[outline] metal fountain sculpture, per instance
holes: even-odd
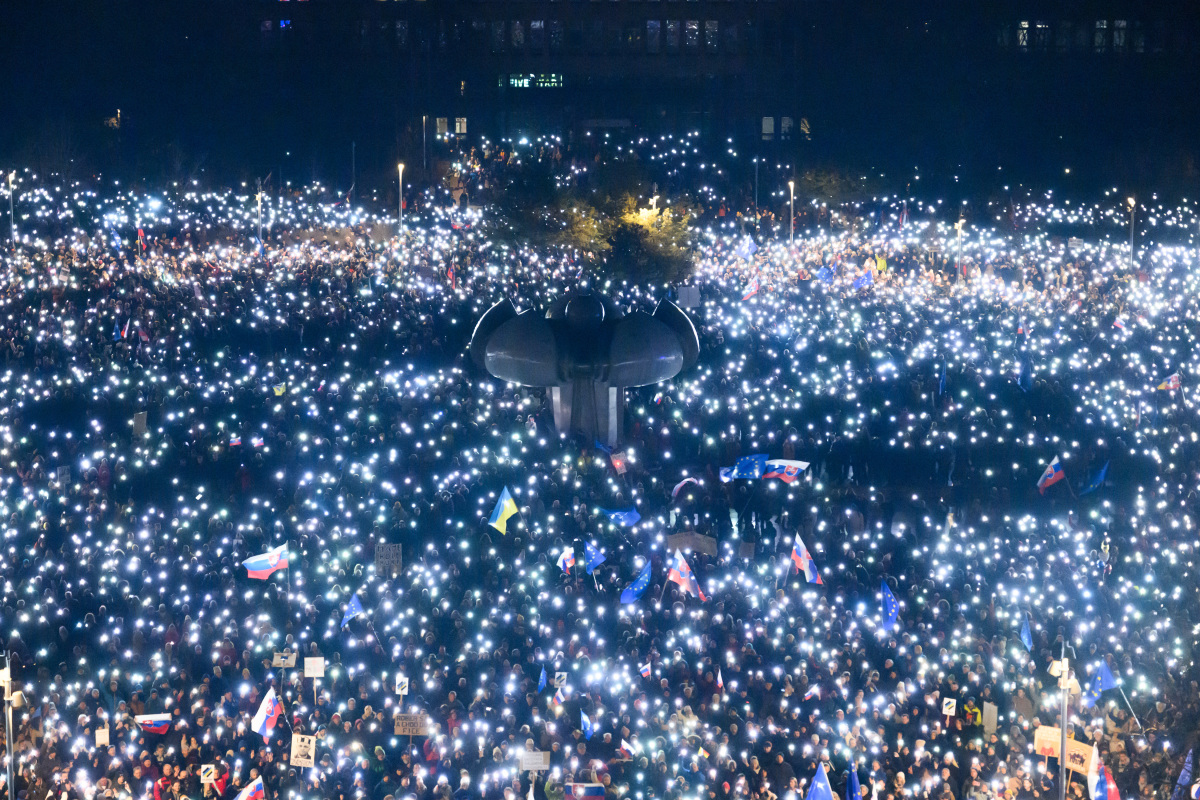
[[[530,308],[519,313],[507,297],[494,305],[479,318],[468,349],[473,362],[496,378],[521,385],[547,387],[557,430],[574,432],[614,447],[621,442],[626,388],[650,385],[669,379],[697,362],[699,351],[698,335],[689,317],[671,301],[663,299],[651,314],[639,311],[623,314],[609,298],[583,290],[555,299],[544,312]]]

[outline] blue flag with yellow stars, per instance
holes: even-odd
[[[589,542],[585,542],[585,569],[589,575],[593,573],[594,569],[606,560],[605,556]]]
[[[886,583],[886,581],[881,582],[882,599],[881,608],[883,620],[883,627],[885,631],[891,631],[896,627],[898,618],[898,601]]]
[[[818,771],[811,784],[805,800],[834,800],[834,798],[823,763],[818,765]]]
[[[352,598],[348,605],[340,627],[343,628],[355,617],[364,613],[363,607],[357,593]]]
[[[1083,692],[1082,699],[1084,707],[1089,708],[1093,707],[1099,699],[1102,692],[1117,687],[1115,679],[1106,663],[1102,662],[1097,671],[1087,690]]]
[[[627,604],[637,602],[645,592],[651,580],[652,570],[651,562],[647,561],[641,572],[632,584],[624,589],[620,597],[620,603]]]
[[[764,472],[766,463],[769,457],[767,454],[755,454],[740,458],[735,464],[730,477],[734,479],[759,479]]]

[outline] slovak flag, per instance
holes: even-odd
[[[266,580],[274,571],[289,567],[287,545],[285,544],[271,549],[266,553],[254,556],[244,561],[242,565],[248,569],[248,577]]]
[[[717,688],[723,690],[724,686],[722,674],[719,667],[717,676],[716,681]]]
[[[803,699],[807,700],[815,696],[820,701],[820,689],[819,685],[813,684],[806,692]]]
[[[253,782],[245,787],[237,796],[234,800],[265,800],[265,791],[263,782],[261,776]]]
[[[1113,323],[1113,327],[1118,329],[1125,330],[1125,322],[1123,316],[1119,315],[1115,318]]]
[[[562,705],[565,701],[565,695],[561,686],[556,691],[555,695],[553,696],[552,701],[555,705]]]
[[[564,572],[569,573],[575,563],[575,557],[573,548],[566,548],[560,556],[557,562],[558,565]]]
[[[1037,487],[1040,494],[1045,494],[1046,489],[1064,478],[1065,474],[1059,462],[1057,455],[1042,474],[1037,483]]]
[[[1091,760],[1089,766],[1087,776],[1089,792],[1092,800],[1120,800],[1117,788],[1111,772],[1107,766],[1100,760],[1098,748],[1093,747]]]
[[[647,662],[640,667],[640,673],[643,678],[649,678],[651,674],[651,663]]]
[[[798,573],[803,572],[808,583],[823,584],[822,580],[813,560],[799,536],[797,535],[794,540],[791,558]]]
[[[1174,373],[1156,387],[1158,390],[1169,391],[1181,389],[1181,378],[1179,373]]]
[[[667,575],[667,579],[678,584],[684,592],[696,594],[703,603],[707,599],[690,567],[681,552],[677,549],[675,553],[674,562]]]
[[[141,715],[135,716],[135,721],[141,727],[143,731],[158,734],[164,734],[170,729],[171,723],[171,715],[168,713],[158,713],[160,714]]]
[[[765,470],[761,477],[762,479],[777,478],[789,484],[798,479],[802,473],[809,466],[808,462],[780,459],[774,459],[766,461]]]
[[[743,298],[743,301],[750,299],[753,296],[758,293],[760,286],[758,277],[756,276],[749,285]]]
[[[252,729],[264,737],[264,741],[269,741],[272,732],[282,712],[282,707],[272,687],[268,692],[258,710],[252,719]]]

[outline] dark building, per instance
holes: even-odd
[[[886,169],[923,170],[979,176],[1005,169],[1053,178],[1067,167],[1136,179],[1195,177],[1200,8],[1193,3],[1092,0],[1030,4],[795,0],[237,0],[106,0],[83,4],[8,4],[0,38],[4,60],[0,102],[13,123],[0,137],[0,155],[52,155],[107,147],[126,163],[167,164],[202,154],[210,167],[273,170],[298,178],[343,176],[353,141],[361,170],[382,169],[402,155],[411,163],[458,136],[556,135],[578,147],[591,137],[697,132],[706,143],[815,160],[842,160]],[[122,128],[102,127],[120,108]]]

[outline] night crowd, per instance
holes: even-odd
[[[464,351],[476,318],[502,295],[529,309],[574,288],[602,290],[623,308],[649,308],[679,288],[610,284],[563,253],[501,248],[489,242],[487,214],[457,209],[415,217],[404,241],[372,238],[365,223],[328,235],[270,239],[261,250],[246,232],[72,238],[6,253],[0,316],[0,515],[4,519],[0,623],[23,704],[12,710],[18,798],[233,798],[261,777],[266,798],[563,800],[576,783],[601,784],[606,799],[794,800],[805,796],[822,764],[835,794],[845,796],[851,771],[872,800],[1034,800],[1059,796],[1057,760],[1034,753],[1036,728],[1060,723],[1052,663],[1064,647],[1085,691],[1102,662],[1120,682],[1089,707],[1073,695],[1069,735],[1098,749],[1124,797],[1169,798],[1198,729],[1195,503],[1200,461],[1191,379],[1199,316],[1193,256],[1177,247],[1147,248],[1133,265],[1118,247],[1090,242],[1075,250],[1036,235],[998,245],[992,232],[969,230],[963,248],[933,221],[877,224],[757,241],[718,230],[697,247],[699,364],[666,384],[630,390],[626,439],[616,452],[555,428],[543,390],[503,385],[472,366]],[[808,463],[798,479],[722,479],[721,469],[755,453]],[[707,600],[668,578],[674,535],[693,534],[684,554]],[[241,562],[283,545],[288,566],[258,581]],[[502,531],[487,522],[505,486],[519,507]],[[316,736],[312,767],[292,763],[292,734]],[[264,737],[252,722],[272,690],[282,710]],[[789,556],[802,541],[822,578],[811,583]],[[636,603],[619,601],[649,560],[652,577]],[[397,735],[395,714],[426,714],[418,735]],[[881,583],[900,601],[896,625],[883,625]],[[399,568],[377,567],[378,545],[402,544]],[[1038,491],[1039,478],[1057,456],[1066,478]],[[523,755],[549,752],[548,771],[521,771]],[[306,677],[304,658],[324,658],[322,677]],[[1067,795],[1086,797],[1086,775],[1075,773]],[[133,718],[168,714],[161,734]]]

